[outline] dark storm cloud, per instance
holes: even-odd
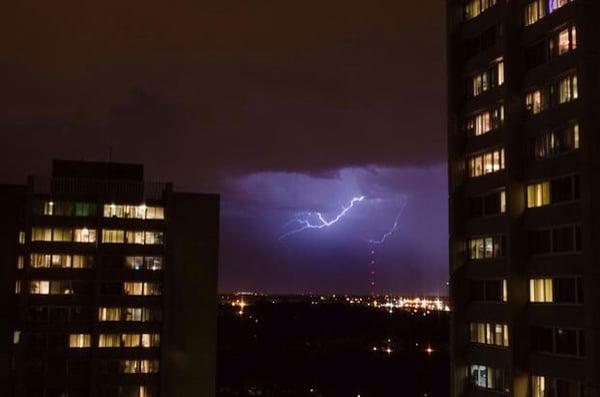
[[[407,3],[394,1],[365,2],[332,0],[324,2],[276,1],[253,1],[93,2],[12,3],[8,8],[0,46],[8,56],[0,65],[1,75],[7,77],[3,96],[6,102],[0,109],[3,133],[11,137],[8,147],[13,156],[3,159],[4,165],[33,160],[39,162],[33,171],[39,171],[52,155],[72,153],[61,145],[78,148],[76,157],[103,159],[112,145],[116,160],[146,162],[159,178],[177,172],[186,188],[225,173],[284,169],[328,175],[337,167],[364,164],[397,165],[425,164],[439,161],[444,152],[442,100],[442,43],[436,35],[440,35],[443,9],[440,1],[429,1],[414,10]],[[33,138],[38,145],[55,149],[44,156],[33,156],[23,149]],[[61,142],[56,142],[54,130],[61,130]]]

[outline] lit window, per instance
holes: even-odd
[[[148,283],[144,283],[144,295],[161,295],[161,291],[160,284],[151,282],[146,282]]]
[[[73,290],[71,285],[71,281],[67,280],[54,280],[50,281],[42,280],[31,280],[29,286],[29,290],[30,294],[39,295],[64,295],[73,294]]]
[[[127,205],[105,204],[104,207],[104,217],[126,218],[137,219],[143,219],[164,220],[164,209],[163,207],[140,205]]]
[[[158,283],[148,282],[123,282],[123,288],[125,295],[147,295],[145,296],[154,295],[161,295],[160,285]]]
[[[159,364],[159,360],[140,360],[140,372],[143,373],[158,373]]]
[[[142,334],[141,337],[141,346],[144,347],[159,347],[160,345],[160,335],[158,334]]]
[[[103,229],[102,232],[102,242],[105,243],[124,243],[125,239],[125,232],[122,230],[115,230]]]
[[[127,374],[139,373],[139,360],[122,360],[121,363],[121,372]]]
[[[138,396],[136,397],[152,397],[152,395],[150,391],[147,386],[141,385],[140,387],[139,385]]]
[[[50,201],[48,202],[44,202],[43,207],[43,214],[46,215],[53,215],[54,211],[54,202]]]
[[[539,303],[549,303],[553,302],[553,279],[530,279],[530,302]]]
[[[139,256],[126,256],[125,259],[125,268],[135,270],[162,270],[162,257],[158,256],[149,256],[145,257]]]
[[[548,0],[548,9],[549,13],[551,13],[569,3],[573,1],[574,0]]]
[[[93,266],[93,262],[94,258],[93,256],[73,255],[72,260],[72,267],[75,268],[90,268]]]
[[[76,216],[80,216],[84,217],[97,215],[96,214],[97,206],[96,204],[88,203],[76,202],[74,205],[74,210],[75,208],[74,215]]]
[[[96,242],[96,230],[92,229],[84,228],[80,229],[76,229],[74,230],[75,236],[75,242],[89,243],[93,243]]]
[[[24,257],[22,256],[18,256],[17,259],[17,268],[19,269],[23,269],[24,267]]]
[[[552,53],[557,55],[561,55],[573,50],[577,48],[576,37],[576,30],[575,26],[573,26],[559,31],[555,39],[550,40],[550,49]],[[557,41],[559,45],[554,45],[555,41]]]
[[[45,295],[50,294],[50,281],[41,281],[34,280],[30,281],[30,288],[29,290],[30,294],[34,294]]]
[[[52,262],[52,255],[42,254],[31,254],[30,257],[30,266],[34,268],[49,268]]]
[[[26,233],[24,231],[20,231],[19,234],[18,238],[19,244],[25,244],[26,237]]]
[[[504,242],[505,240],[503,236],[491,236],[489,237],[485,237],[473,238],[469,240],[469,259],[475,260],[502,257],[504,254]]]
[[[40,213],[47,216],[78,216],[76,217],[92,216],[96,214],[96,204],[92,203],[76,202],[77,203],[64,202],[45,201],[35,208],[36,213]]]
[[[540,183],[532,184],[527,186],[527,208],[539,207],[550,204],[550,182],[542,182]]]
[[[508,341],[508,324],[486,323],[470,323],[470,333],[471,335],[470,342],[475,343],[493,345],[507,347],[509,346]]]
[[[146,231],[145,234],[145,244],[148,245],[154,245],[163,244],[163,234],[162,232],[154,231]]]
[[[125,231],[125,243],[129,244],[144,245],[156,245],[163,244],[164,238],[163,232],[157,231]]]
[[[145,265],[146,269],[151,270],[161,270],[162,268],[163,258],[159,256],[153,256],[151,257],[145,257]]]
[[[89,334],[70,334],[69,337],[69,347],[72,348],[87,348],[91,346],[91,335]]]
[[[58,254],[53,255],[34,253],[30,257],[30,265],[34,268],[48,268],[52,267],[67,268],[87,268],[92,267],[93,257],[89,256]]]
[[[546,12],[544,5],[543,0],[534,0],[526,5],[524,9],[524,23],[526,27],[533,24],[545,16]]]
[[[126,374],[145,373],[159,373],[159,360],[121,360],[121,372]]]
[[[542,90],[536,90],[530,92],[526,94],[526,106],[528,111],[533,114],[537,114],[546,109],[546,105],[542,98]]]
[[[125,238],[125,242],[129,244],[134,244],[143,245],[144,243],[144,232],[140,231],[127,231],[126,234]]]
[[[21,282],[22,281],[18,280],[16,281],[15,282],[15,294],[20,294],[21,292]]]
[[[122,345],[124,347],[140,347],[140,339],[141,339],[139,334],[123,334],[121,335]]]
[[[154,207],[151,206],[147,207],[146,215],[146,219],[150,219],[163,220],[165,219],[164,211],[164,207]]]
[[[14,331],[13,332],[13,344],[15,344],[15,345],[20,343],[21,331],[16,330]]]
[[[36,227],[32,229],[32,241],[52,241],[52,229],[50,228],[38,228]]]
[[[117,307],[112,307],[110,308],[106,307],[103,307],[99,308],[99,321],[120,321],[121,319],[121,309]]]
[[[125,265],[126,269],[139,270],[144,268],[144,257],[140,256],[127,256],[129,257],[125,257]]]
[[[123,283],[123,289],[125,294],[128,295],[143,295],[143,283],[141,282],[127,282]]]
[[[502,126],[504,121],[504,108],[502,104],[500,106],[475,113],[465,122],[465,129],[468,134],[478,136],[485,134]]]
[[[468,20],[472,19],[476,17],[489,8],[493,6],[497,3],[497,0],[469,0],[465,5],[465,19]]]
[[[505,378],[505,373],[503,369],[493,368],[488,366],[478,365],[471,365],[469,373],[471,384],[477,387],[504,392],[509,392],[508,383]]]
[[[559,81],[559,103],[562,104],[574,100],[578,98],[577,75],[573,75],[564,78]]]
[[[532,386],[532,397],[548,397],[546,385],[546,380],[544,376],[534,376],[533,375],[531,384]]]
[[[142,308],[126,308],[125,311],[125,321],[143,321],[142,314]]]
[[[100,334],[98,340],[98,347],[103,348],[113,348],[120,347],[120,343],[121,339],[119,334]]]
[[[552,157],[579,149],[580,145],[579,134],[579,125],[576,123],[571,123],[565,127],[534,137],[531,142],[531,155],[533,159],[539,160]]]
[[[473,156],[468,159],[468,173],[469,177],[477,177],[497,172],[505,168],[504,153],[504,149],[501,149],[483,153]]]
[[[497,74],[498,86],[500,86],[504,84],[504,64],[502,61],[497,64]]]
[[[471,90],[470,94],[473,98],[485,92],[494,88],[500,86],[504,83],[504,62],[501,60],[482,72],[476,74],[470,78]]]
[[[56,228],[52,229],[52,241],[59,242],[69,242],[73,241],[73,230],[69,228]]]

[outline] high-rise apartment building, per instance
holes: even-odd
[[[171,184],[144,182],[142,166],[125,164],[54,161],[52,177],[32,177],[22,186],[0,185],[0,201],[5,211],[0,226],[0,297],[2,301],[0,321],[0,394],[4,396],[33,397],[81,397],[85,396],[162,397],[215,396],[217,282],[219,199],[216,195],[181,193],[174,191]]]
[[[600,222],[596,217],[600,212],[600,0],[447,0],[448,60],[450,263],[452,307],[452,396],[589,397],[600,396]]]

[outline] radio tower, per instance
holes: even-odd
[[[376,295],[375,289],[376,281],[376,252],[374,247],[370,247],[369,264],[369,286],[370,292],[373,297]]]

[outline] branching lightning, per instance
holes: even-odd
[[[358,203],[364,200],[366,196],[359,196],[353,198],[347,206],[342,206],[342,210],[335,217],[328,221],[321,212],[309,212],[298,215],[296,219],[292,221],[301,225],[301,226],[286,233],[279,237],[280,241],[290,236],[301,232],[308,229],[321,229],[331,227],[339,221]]]
[[[398,213],[391,228],[378,239],[370,239],[368,242],[373,245],[380,245],[382,244],[391,236],[398,230],[399,220],[406,206],[407,202],[406,198],[405,198],[402,203]]]
[[[403,195],[403,199],[400,208],[392,226],[387,232],[383,234],[381,238],[377,239],[370,239],[368,242],[371,248],[370,251],[370,258],[369,265],[370,269],[369,274],[369,286],[371,293],[371,295],[376,296],[376,287],[375,289],[376,281],[376,250],[375,246],[383,245],[387,239],[395,233],[398,229],[399,220],[407,204],[407,197]]]

